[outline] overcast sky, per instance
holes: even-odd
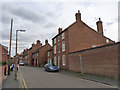
[[[52,45],[52,37],[54,37],[58,32],[58,28],[60,27],[64,29],[70,25],[74,22],[75,22],[75,13],[77,13],[79,9],[81,13],[82,22],[83,21],[91,27],[96,30],[97,29],[96,25],[96,21],[98,21],[99,16],[103,22],[103,25],[104,35],[109,38],[117,42],[118,40],[118,1],[120,0],[97,0],[97,3],[96,0],[70,0],[57,0],[59,1],[52,0],[52,2],[48,2],[48,0],[29,0],[29,3],[28,0],[2,0],[2,2],[0,5],[0,10],[2,15],[0,15],[1,20],[0,23],[0,32],[2,35],[0,42],[1,43],[4,45],[9,47],[10,29],[11,18],[13,18],[13,23],[12,50],[12,57],[15,53],[15,31],[18,29],[24,29],[27,31],[25,32],[19,32],[18,37],[18,53],[19,53],[24,50],[22,49],[29,48],[30,48],[32,43],[36,43],[36,40],[39,39],[44,46],[45,40],[46,39],[48,39],[50,44]]]

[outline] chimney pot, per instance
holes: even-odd
[[[61,33],[62,32],[62,28],[59,27],[58,29],[58,33]]]
[[[79,12],[75,14],[76,20],[78,22],[82,21],[81,20],[81,15],[80,10],[77,11]]]
[[[48,44],[48,40],[46,38],[45,43],[46,44]]]
[[[100,20],[96,22],[97,27],[97,31],[101,34],[103,35],[103,27],[102,23],[101,18],[98,19]]]
[[[40,44],[40,40],[37,40],[37,44]]]

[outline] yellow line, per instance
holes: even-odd
[[[22,80],[26,90],[28,90],[27,86],[24,79],[22,74],[20,70],[19,69],[22,79]]]

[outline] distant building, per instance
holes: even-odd
[[[9,59],[8,54],[8,47],[4,46],[0,44],[0,62],[4,61],[2,62],[7,61],[8,61],[8,57]]]
[[[24,50],[23,53],[22,59],[26,65],[38,66],[42,66],[46,64],[47,62],[47,52],[51,47],[51,46],[48,42],[48,40],[45,40],[45,45],[41,45],[43,44],[39,42],[41,41],[39,40],[38,39],[36,44],[32,44],[32,47],[29,49]]]
[[[58,34],[52,38],[53,50],[53,58],[54,62],[56,62],[59,68],[64,69],[69,69],[69,53],[81,50],[90,48],[103,45],[113,43],[115,42],[113,41],[112,40],[108,38],[103,35],[103,27],[101,19],[99,17],[99,21],[96,22],[97,27],[97,31],[96,31],[90,27],[81,20],[81,14],[79,10],[78,13],[75,14],[76,20],[74,23],[69,26],[64,30],[61,29],[63,28],[59,28],[58,30]]]

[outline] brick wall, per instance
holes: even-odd
[[[83,72],[89,74],[99,75],[104,76],[112,77],[117,79],[118,77],[118,61],[119,59],[117,58],[120,58],[120,56],[118,52],[120,52],[120,49],[117,48],[120,47],[120,43],[115,43],[117,44],[110,44],[106,46],[106,45],[96,48],[94,48],[86,50],[82,50],[74,53],[70,53],[69,56],[69,70],[76,71],[76,72],[80,72],[80,56],[79,56],[81,53],[82,60],[82,64]]]

